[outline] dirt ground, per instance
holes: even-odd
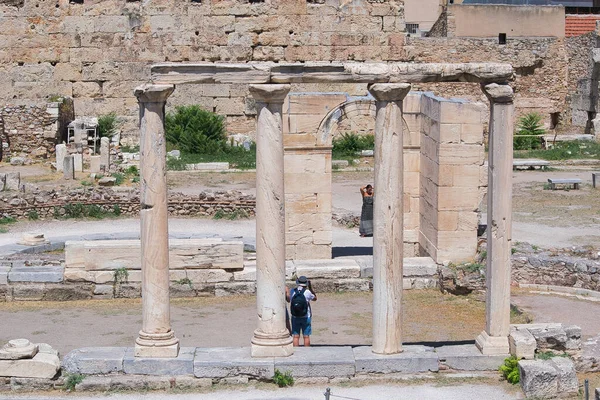
[[[16,337],[26,337],[35,342],[48,342],[63,354],[73,349],[88,346],[130,346],[142,324],[140,299],[66,302],[20,302],[0,303],[0,319],[3,325],[0,334],[0,343]],[[222,298],[173,299],[171,310],[172,325],[183,346],[212,347],[247,346],[256,326],[255,296],[237,296]],[[445,295],[436,290],[404,291],[403,324],[404,343],[413,343],[472,341],[485,328],[485,305],[481,297]],[[323,293],[313,305],[313,345],[369,345],[371,336],[372,293]],[[595,335],[600,331],[600,323],[590,316],[600,314],[600,304],[556,296],[533,295],[519,291],[511,300],[525,310],[525,315],[511,315],[512,323],[539,322],[562,322],[582,326],[584,338]]]

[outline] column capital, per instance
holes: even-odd
[[[488,98],[491,103],[512,103],[514,98],[514,93],[512,88],[507,84],[502,84],[492,83],[490,84],[482,84],[482,90]]]
[[[139,102],[144,103],[155,103],[166,102],[167,98],[174,92],[175,86],[166,84],[145,84],[140,86],[139,86],[134,90],[134,94],[138,99]]]
[[[368,90],[374,98],[378,101],[402,101],[411,90],[411,84],[407,83],[378,83],[369,85]]]
[[[291,88],[290,84],[254,84],[249,86],[249,91],[256,101],[266,103],[283,103],[284,100]]]

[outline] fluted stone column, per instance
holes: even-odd
[[[285,314],[286,303],[285,298],[285,209],[284,186],[284,156],[282,126],[282,107],[285,98],[290,89],[289,85],[270,84],[250,85],[249,91],[256,101],[257,114],[256,207],[256,224],[257,304],[258,326],[251,341],[253,357],[271,357],[288,356],[293,353],[292,339],[286,327]]]
[[[142,328],[135,343],[135,357],[177,357],[179,349],[179,340],[171,329],[170,317],[168,242],[168,221],[166,171],[166,146],[164,126],[164,111],[166,100],[174,89],[174,85],[146,85],[136,88],[135,93],[140,105],[140,155],[141,201],[140,217],[141,221],[142,308],[143,316]]]
[[[401,307],[403,284],[403,132],[402,101],[409,92],[412,85],[404,83],[395,84],[374,84],[369,87],[369,91],[376,100],[374,204],[373,265],[373,339],[372,352],[382,354],[394,354],[402,351]]]
[[[513,119],[514,109],[512,88],[507,85],[489,84],[481,87],[490,101],[488,180],[487,244],[486,290],[486,329],[476,338],[476,344],[483,354],[509,354],[510,300],[511,264],[512,177],[513,149]]]

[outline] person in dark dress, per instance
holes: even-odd
[[[361,237],[371,237],[373,234],[373,197],[374,191],[373,187],[369,184],[364,187],[360,188],[360,192],[362,196],[363,201],[360,222],[359,233]]]

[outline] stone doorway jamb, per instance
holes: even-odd
[[[476,345],[484,355],[509,354],[510,304],[511,263],[512,179],[514,114],[513,91],[509,85],[492,83],[487,85],[482,85],[482,89],[490,101],[489,146],[488,159],[488,195],[487,240],[486,291],[486,329],[476,338]]]

